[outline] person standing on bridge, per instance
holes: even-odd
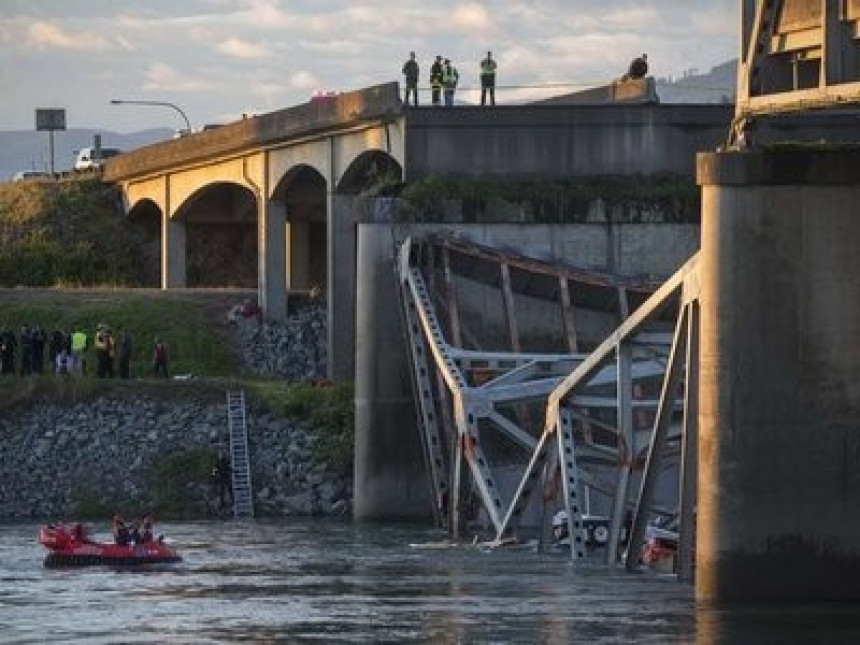
[[[441,55],[437,55],[430,72],[431,101],[434,106],[440,104],[440,99],[441,89],[443,85],[443,74],[442,57]]]
[[[497,65],[495,60],[492,59],[492,52],[488,50],[486,58],[481,61],[480,66],[480,75],[482,92],[481,93],[481,105],[485,106],[488,94],[491,106],[495,106],[495,96],[496,74]]]
[[[449,107],[453,106],[454,102],[454,97],[459,78],[459,71],[451,64],[450,59],[445,59],[444,63],[443,72],[444,100],[445,105]]]
[[[403,65],[402,72],[404,74],[406,84],[404,102],[408,106],[411,92],[414,106],[418,107],[418,90],[419,66],[416,60],[415,52],[411,52],[409,60]]]
[[[643,53],[640,57],[635,58],[630,64],[628,72],[622,79],[623,80],[639,79],[644,78],[647,74],[649,69],[647,59],[647,54]]]

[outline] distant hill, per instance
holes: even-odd
[[[671,79],[661,78],[657,80],[657,91],[662,103],[733,103],[735,98],[737,61],[732,60],[712,68],[710,72],[703,74],[690,74],[679,79]]]
[[[93,146],[93,134],[101,134],[102,146],[128,150],[171,138],[174,130],[163,128],[159,128],[125,134],[91,129],[72,129],[55,133],[55,171],[60,172],[70,170],[74,160],[75,150],[88,146]],[[48,132],[24,131],[0,131],[0,181],[9,180],[17,171],[28,170],[48,170],[50,165]]]

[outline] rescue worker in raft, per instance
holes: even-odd
[[[143,542],[140,529],[140,524],[139,520],[134,520],[132,523],[131,528],[129,532],[129,542],[133,545],[138,545]]]
[[[142,527],[141,539],[143,543],[150,542],[154,540],[153,527],[154,519],[152,515],[148,515],[143,518]]]
[[[118,514],[113,517],[113,535],[115,542],[118,546],[128,546],[130,537],[128,529],[122,519]]]

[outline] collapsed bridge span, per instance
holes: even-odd
[[[678,502],[691,499],[692,456],[688,445],[692,386],[684,382],[694,358],[688,338],[696,324],[697,273],[695,256],[661,287],[647,280],[627,278],[550,262],[449,237],[431,236],[404,241],[399,250],[399,280],[415,388],[415,401],[437,520],[456,539],[469,527],[484,524],[498,540],[538,536],[544,545],[549,537],[549,520],[556,511],[566,510],[574,560],[585,557],[586,545],[605,549],[605,561],[615,563],[629,528],[640,543],[646,522],[652,514],[682,515],[683,533],[690,532],[692,505]],[[476,326],[462,316],[454,275],[497,288],[505,328],[502,348],[498,331]],[[544,329],[536,341],[521,325],[517,304],[527,298],[554,302],[558,311],[557,343],[548,343]],[[685,534],[682,567],[691,568],[691,543]],[[684,484],[679,492],[679,462],[683,462]]]

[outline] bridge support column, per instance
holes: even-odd
[[[821,151],[712,153],[699,155],[698,178],[703,187],[699,475],[696,593],[700,599],[720,601],[800,599],[857,600],[860,596],[860,329],[860,152]]]
[[[328,377],[335,380],[351,380],[355,378],[356,254],[356,220],[353,208],[354,197],[333,193],[329,195],[327,214],[327,295],[328,317],[327,323],[328,347]]]
[[[390,224],[361,224],[358,233],[356,380],[355,385],[355,405],[354,517],[358,519],[432,519],[432,506],[413,404],[408,357],[401,322],[392,253],[394,249]]]
[[[286,271],[286,207],[284,203],[276,200],[267,200],[258,219],[258,244],[259,272],[258,297],[266,319],[281,321],[285,320],[287,312]]]
[[[166,211],[162,217],[161,277],[161,286],[163,290],[185,288],[187,284],[186,231],[184,222],[172,219]]]
[[[306,220],[295,220],[287,223],[287,246],[289,258],[287,266],[287,285],[289,290],[306,290],[310,288],[310,222]]]

